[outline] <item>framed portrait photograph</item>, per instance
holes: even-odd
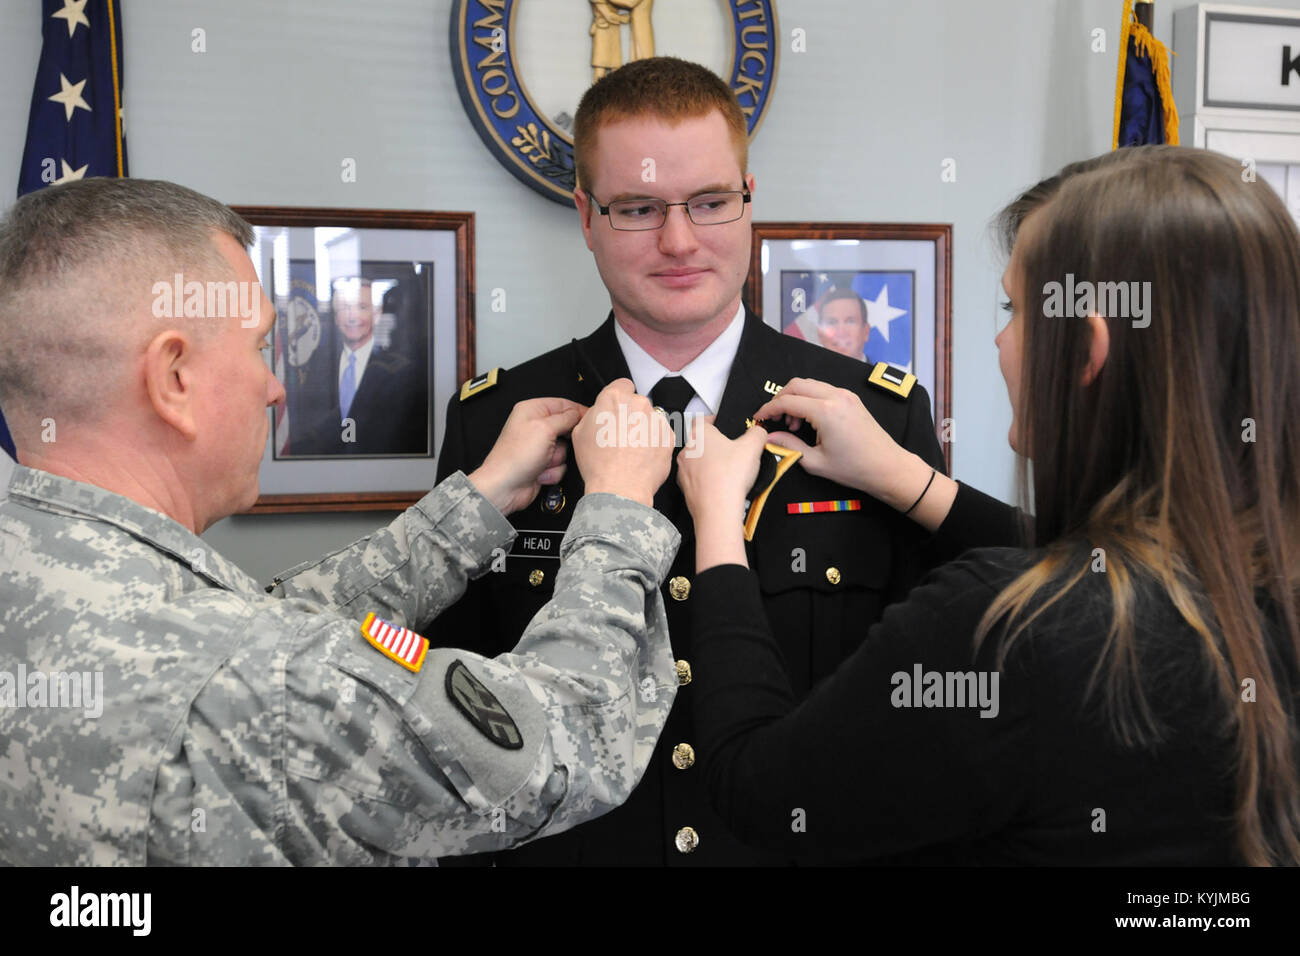
[[[447,402],[458,384],[474,375],[473,276],[473,213],[234,206],[255,229],[250,254],[264,291],[276,309],[269,362],[285,391],[285,403],[269,410],[269,439],[259,474],[260,496],[250,513],[403,509],[421,498],[435,484],[435,464]]]
[[[753,224],[753,244],[746,296],[767,323],[792,337],[803,339],[872,365],[882,361],[914,375],[931,396],[933,417],[947,456],[951,445],[943,440],[943,420],[951,418],[951,263],[952,229],[951,224],[876,224],[813,222],[774,222]]]

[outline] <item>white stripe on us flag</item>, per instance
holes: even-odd
[[[413,672],[419,672],[429,645],[428,640],[421,635],[406,628],[383,620],[371,613],[366,618],[361,627],[362,634],[372,645],[386,656]]]

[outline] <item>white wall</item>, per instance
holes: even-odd
[[[534,194],[491,158],[464,114],[452,80],[448,35],[450,0],[123,0],[127,132],[133,176],[173,179],[230,203],[472,210],[477,214],[477,289],[506,288],[509,311],[478,313],[478,366],[510,366],[598,325],[609,305],[571,211]],[[992,341],[1000,264],[989,242],[988,221],[1015,193],[1066,163],[1110,148],[1120,0],[776,0],[785,43],[774,99],[751,152],[756,219],[949,222],[954,224],[953,366],[956,476],[1010,501],[1014,458],[1005,441],[1010,415]],[[259,578],[365,533],[386,515],[232,517],[211,529],[206,537]],[[0,97],[0,186],[10,197],[16,183],[39,44],[39,3],[6,2],[0,13],[0,80],[8,95]],[[1190,0],[1159,0],[1156,35],[1172,43],[1172,13]],[[807,53],[789,52],[789,32],[799,26],[807,33]],[[196,26],[207,31],[207,53],[192,54],[189,35]],[[340,160],[357,159],[357,182],[340,183]],[[957,161],[957,182],[940,182],[940,163],[949,156]],[[1092,53],[1092,30],[1107,30],[1107,51]],[[1253,0],[1253,5],[1296,9],[1298,0]]]

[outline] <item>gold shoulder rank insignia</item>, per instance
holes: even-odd
[[[462,402],[476,395],[493,387],[498,383],[499,367],[465,382],[462,386],[459,397]]]
[[[879,362],[874,367],[868,379],[870,383],[903,398],[907,397],[917,381],[916,376],[884,362]]]
[[[757,524],[770,493],[777,483],[801,457],[801,453],[772,443],[767,443],[760,464],[759,476],[754,487],[757,493],[751,492],[752,496],[750,508],[744,526],[744,536],[746,541],[752,541]]]

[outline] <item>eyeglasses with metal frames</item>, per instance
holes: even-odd
[[[751,194],[748,189],[704,193],[682,202],[671,203],[655,198],[641,198],[615,201],[603,206],[595,197],[588,194],[599,213],[608,217],[611,227],[620,231],[643,231],[661,228],[666,222],[668,209],[673,206],[684,206],[689,220],[696,225],[718,225],[739,220],[743,215],[745,205],[751,201]]]

